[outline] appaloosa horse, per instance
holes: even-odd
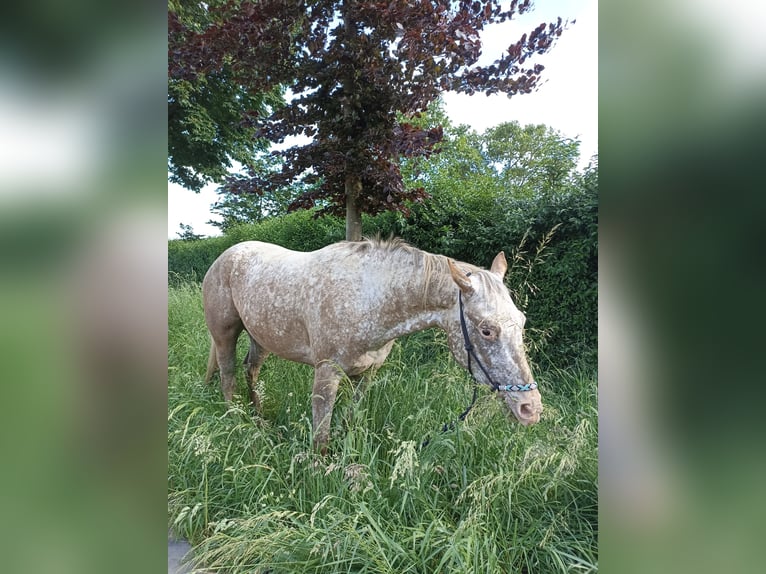
[[[343,374],[356,375],[385,361],[397,337],[436,326],[446,331],[451,352],[479,381],[497,391],[515,417],[524,425],[538,423],[543,404],[527,363],[522,336],[525,317],[515,306],[502,280],[508,266],[502,251],[496,256],[489,271],[416,249],[401,241],[366,240],[361,242],[341,242],[313,252],[294,252],[272,244],[246,241],[229,248],[212,264],[203,281],[204,314],[212,339],[206,382],[219,366],[224,400],[231,401],[235,386],[235,350],[238,337],[244,329],[250,336],[250,348],[245,363],[251,400],[256,408],[260,407],[254,387],[261,367],[268,354],[315,366],[312,404],[314,445],[325,452],[338,385]]]

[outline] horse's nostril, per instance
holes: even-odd
[[[524,403],[520,405],[519,411],[521,415],[525,418],[529,418],[533,416],[535,412],[531,403]]]

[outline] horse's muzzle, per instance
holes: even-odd
[[[516,419],[524,426],[529,426],[539,422],[543,408],[540,393],[536,390],[524,392],[503,392],[502,394],[506,405],[513,414]]]

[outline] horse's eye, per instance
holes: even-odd
[[[482,336],[486,337],[490,337],[492,336],[492,332],[491,330],[487,328],[482,328],[481,331]]]

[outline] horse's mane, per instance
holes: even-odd
[[[440,292],[445,285],[452,285],[452,280],[448,264],[448,258],[443,255],[429,253],[411,245],[401,238],[392,235],[387,238],[383,238],[379,234],[369,237],[364,237],[361,241],[353,242],[343,242],[344,246],[356,253],[363,253],[374,250],[378,250],[394,254],[399,254],[416,259],[416,268],[422,269],[423,275],[423,304],[425,305],[431,291]],[[475,273],[482,269],[478,267],[461,262],[459,266],[467,271]]]
[[[355,252],[363,252],[371,250],[379,250],[392,252],[403,251],[408,253],[419,252],[420,250],[409,244],[401,238],[392,235],[387,238],[382,238],[379,233],[373,236],[366,236],[360,241],[347,241],[343,243],[347,248]]]

